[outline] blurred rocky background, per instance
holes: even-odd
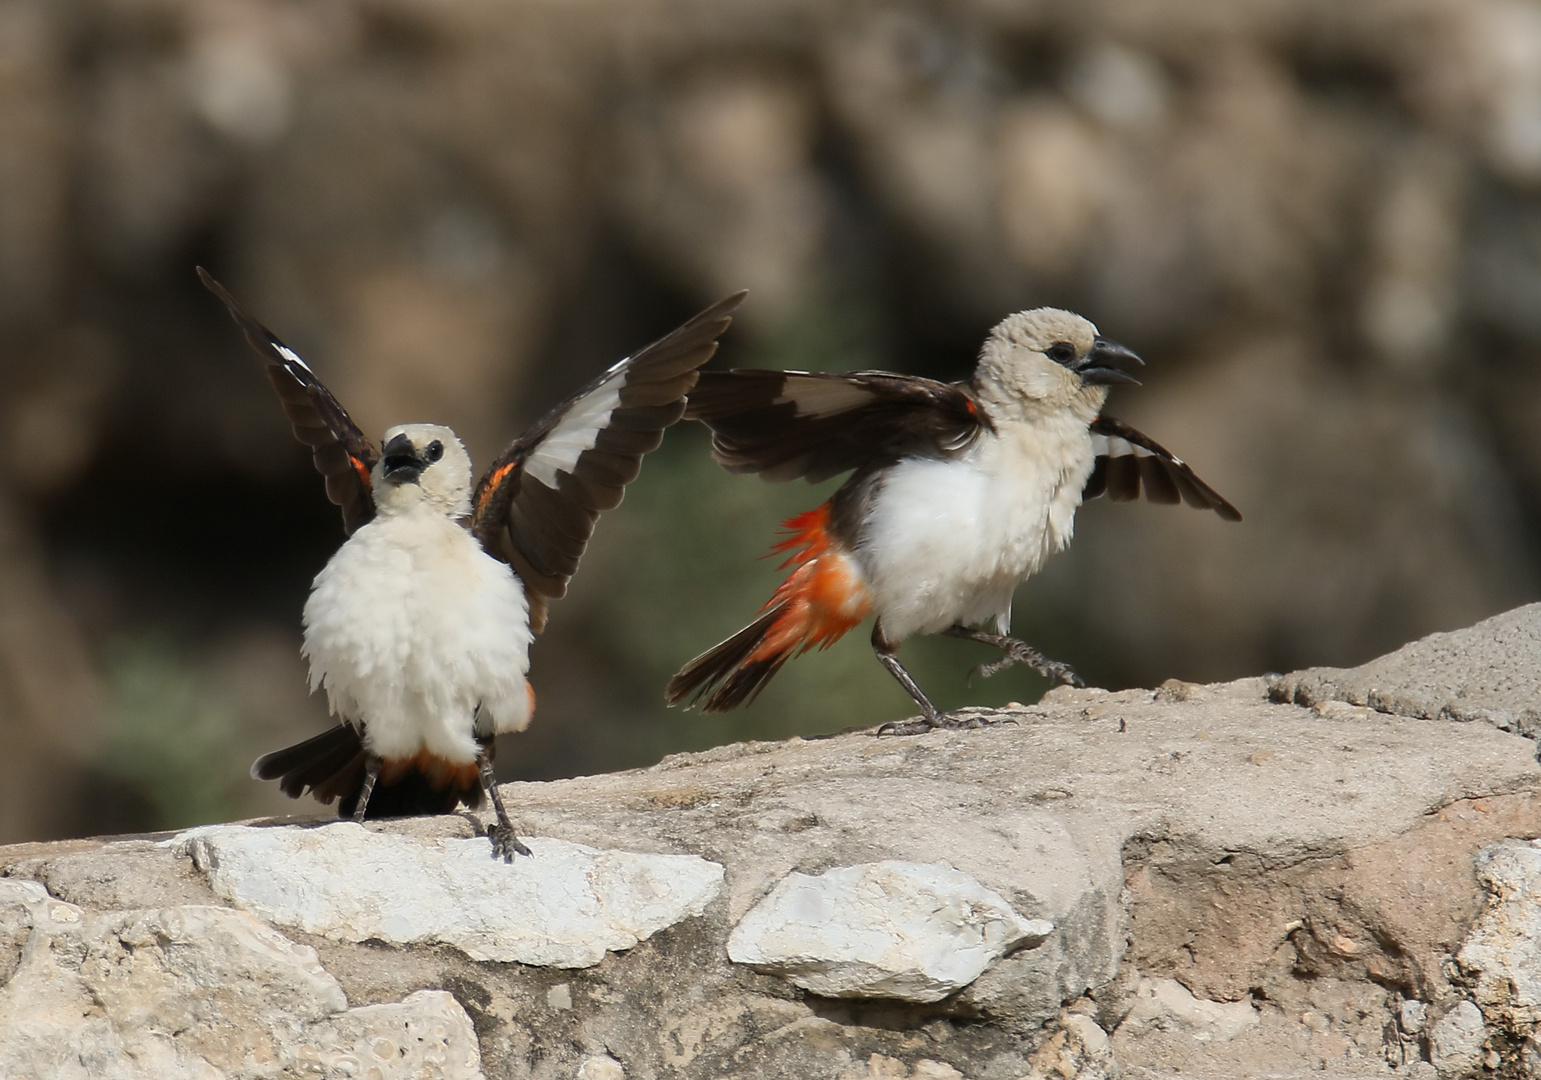
[[[1079,310],[1149,360],[1145,387],[1117,390],[1109,409],[1171,446],[1244,510],[1239,527],[1180,508],[1094,504],[1082,512],[1077,546],[1019,594],[1016,631],[1107,687],[1359,662],[1431,630],[1455,628],[1541,594],[1541,4],[1516,0],[1270,0],[1224,5],[1185,0],[954,0],[948,4],[572,0],[0,0],[0,653],[0,841],[180,825],[298,807],[245,777],[251,758],[328,723],[298,658],[300,608],[310,579],[342,538],[341,526],[236,331],[191,271],[202,262],[312,363],[372,434],[407,419],[452,423],[481,460],[591,374],[731,289],[753,290],[721,363],[964,375],[987,328],[1009,311],[1047,303]],[[502,776],[544,778],[644,764],[673,749],[836,729],[906,715],[910,705],[858,635],[790,666],[755,706],[724,718],[665,711],[660,688],[678,665],[745,622],[777,581],[765,552],[782,517],[820,502],[821,491],[726,476],[710,463],[701,431],[677,428],[599,531],[574,586],[534,653],[537,723],[501,749]],[[978,646],[923,639],[904,654],[942,706],[1034,699],[1043,683],[1016,672],[966,688]]]

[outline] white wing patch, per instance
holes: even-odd
[[[303,370],[307,372],[312,372],[308,365],[294,350],[283,344],[274,340],[273,344],[277,351],[287,360],[297,365]]]
[[[797,378],[808,374],[800,372],[787,372],[786,388],[792,393],[784,393],[772,402],[777,405],[791,403],[795,405],[797,416],[826,416],[858,408],[873,401],[873,394],[863,387],[843,381],[813,378]]]
[[[574,403],[525,461],[523,471],[553,490],[558,489],[558,472],[572,473],[582,453],[594,448],[599,434],[608,424],[613,411],[619,406],[621,390],[625,384],[627,357],[613,366],[605,380],[586,396]]]
[[[1092,440],[1094,452],[1098,457],[1123,457],[1127,456],[1144,457],[1153,457],[1158,456],[1148,448],[1130,442],[1119,436],[1109,436],[1093,431]],[[1181,459],[1173,457],[1169,460],[1178,465],[1183,465]]]

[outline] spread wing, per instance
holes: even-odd
[[[1225,521],[1241,521],[1241,515],[1234,506],[1198,477],[1188,465],[1144,434],[1113,418],[1100,416],[1091,425],[1092,440],[1097,457],[1094,470],[1083,491],[1083,501],[1106,493],[1113,501],[1136,501],[1144,493],[1145,498],[1154,503],[1169,504],[1184,502],[1195,508],[1213,510]]]
[[[718,341],[745,295],[742,291],[714,305],[668,335],[613,366],[554,409],[508,447],[478,483],[473,499],[472,531],[490,553],[512,565],[532,594],[532,622],[541,623],[542,598],[561,598],[589,540],[598,514],[620,503],[625,486],[638,475],[642,457],[661,443],[663,431],[684,414],[686,395],[696,383],[698,368],[714,355]]]
[[[703,373],[689,400],[686,417],[702,421],[713,431],[713,456],[728,472],[757,473],[767,480],[779,482],[801,477],[816,483],[857,467],[915,455],[945,455],[967,446],[987,424],[966,385],[878,372],[816,373],[755,370]]]
[[[328,389],[318,379],[302,358],[253,318],[235,300],[213,277],[200,266],[197,271],[204,285],[222,301],[254,350],[266,360],[266,371],[297,439],[311,449],[315,468],[324,479],[329,500],[341,509],[346,532],[350,535],[374,516],[370,475],[379,453]]]

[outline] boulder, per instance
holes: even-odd
[[[1540,607],[1421,642],[1357,670],[1130,691],[1056,689],[1036,705],[987,714],[989,727],[898,738],[858,730],[825,739],[739,744],[666,759],[650,769],[503,789],[534,857],[496,864],[474,814],[341,825],[299,818],[200,828],[180,835],[0,847],[0,1075],[322,1075],[555,1077],[960,1078],[1301,1075],[1458,1077],[1534,1066],[1541,1004],[1531,928],[1541,924],[1541,769],[1524,715],[1527,673],[1541,669]]]

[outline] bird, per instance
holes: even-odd
[[[1126,368],[1144,363],[1133,351],[1101,336],[1093,322],[1063,309],[1038,308],[1010,314],[989,331],[970,380],[946,382],[879,371],[828,373],[747,369],[701,373],[684,414],[711,429],[713,458],[728,471],[779,482],[802,478],[812,483],[851,473],[828,501],[783,523],[785,537],[771,549],[793,568],[752,623],[686,664],[666,686],[665,702],[720,713],[752,701],[792,656],[828,646],[872,615],[871,643],[877,658],[919,706],[920,718],[881,726],[879,734],[914,734],[934,729],[978,726],[984,720],[941,713],[897,658],[900,643],[917,634],[945,634],[1001,649],[1001,657],[974,670],[986,677],[1019,662],[1058,682],[1084,686],[1074,669],[1009,636],[1013,590],[1071,541],[1076,511],[1083,501],[1106,493],[1115,501],[1185,502],[1229,521],[1242,520],[1238,510],[1159,443],[1101,411],[1111,386],[1140,382]]]
[[[476,809],[490,796],[497,822],[488,831],[495,860],[531,853],[518,838],[493,777],[494,735],[526,729],[536,704],[527,679],[530,645],[546,624],[549,602],[564,595],[600,513],[617,505],[646,455],[684,413],[686,397],[746,293],[734,293],[665,336],[610,367],[512,441],[472,487],[471,458],[451,428],[425,422],[389,427],[378,450],[304,360],[246,312],[201,266],[202,283],[220,299],[259,356],[297,439],[310,449],[330,501],[340,508],[347,538],[315,578],[302,615],[311,692],[323,687],[339,724],[321,734],[259,757],[250,770],[256,780],[276,780],[290,798],[309,793],[353,820]]]

